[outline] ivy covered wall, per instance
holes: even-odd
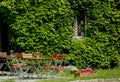
[[[5,18],[4,21],[8,24],[10,36],[10,42],[8,50],[14,50],[14,52],[22,52],[26,51],[31,52],[41,51],[46,55],[50,55],[54,53],[66,53],[67,55],[67,60],[71,63],[69,64],[75,65],[81,68],[87,67],[100,68],[114,68],[112,67],[120,66],[120,35],[119,37],[120,31],[120,6],[120,1],[118,0],[48,0],[35,0],[31,1],[27,0],[2,0],[0,3],[0,14]],[[72,17],[73,18],[79,15],[79,16],[83,17],[84,16],[80,14],[84,12],[87,18],[87,23],[86,28],[87,26],[86,34],[87,32],[85,39],[81,40],[75,39],[73,38],[74,28],[72,25],[73,21]]]
[[[85,39],[81,41],[77,40],[74,40],[73,45],[73,47],[71,47],[70,54],[71,54],[69,58],[71,60],[69,61],[74,61],[73,64],[78,66],[81,68],[85,67],[102,68],[113,68],[120,65],[120,35],[119,37],[120,31],[120,10],[120,1],[118,0],[69,0],[72,6],[73,4],[72,8],[77,16],[79,14],[82,12],[85,12],[87,19],[87,26],[86,24],[87,29],[86,32],[87,34]],[[80,45],[82,46],[79,46]]]
[[[7,7],[10,11],[11,17],[10,16],[11,22],[13,18],[14,19],[12,23],[10,23],[10,27],[11,35],[12,36],[10,40],[11,41],[10,45],[10,49],[15,51],[16,52],[22,52],[27,51],[31,52],[40,51],[47,53],[47,54],[52,53],[64,53],[65,51],[63,50],[68,49],[69,49],[72,39],[73,30],[71,17],[73,12],[70,8],[70,4],[65,0],[50,0],[48,1],[44,0],[40,0],[36,2],[35,1],[23,0],[24,1],[18,0],[18,1],[13,0],[11,1],[3,1],[1,2],[1,6]],[[8,22],[9,22],[9,20],[5,20]],[[7,14],[6,12],[5,14]]]

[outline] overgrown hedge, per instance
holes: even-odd
[[[48,0],[50,1],[44,0],[35,0],[31,1],[27,0],[2,0],[0,3],[0,12],[1,16],[4,20],[3,21],[9,26],[10,42],[9,46],[8,51],[13,50],[15,51],[13,52],[22,52],[26,51],[31,52],[42,51],[45,55],[49,55],[55,53],[66,53],[68,57],[67,56],[67,60],[71,63],[70,64],[77,66],[81,68],[87,67],[100,68],[112,68],[120,65],[120,35],[119,37],[120,31],[120,11],[119,7],[120,1],[114,0],[107,0],[103,1],[97,0]],[[81,12],[85,12],[87,19],[87,34],[83,40],[74,39],[73,37],[73,33],[74,27],[73,29],[72,22],[73,22],[72,18],[80,14]]]
[[[11,14],[10,18],[13,19],[13,17],[15,17],[14,21],[11,23],[9,29],[10,27],[11,35],[10,42],[11,42],[9,50],[14,50],[14,52],[26,52],[24,51],[33,52],[37,52],[41,51],[45,54],[47,55],[53,53],[64,53],[64,50],[70,47],[73,32],[72,21],[71,16],[72,18],[73,12],[73,10],[71,10],[70,5],[66,0],[48,0],[50,1],[42,0],[37,1],[21,0],[14,0],[12,1],[5,1],[1,2],[1,4],[10,10]],[[8,22],[9,20],[5,21]]]
[[[80,0],[74,0],[76,1],[68,0],[72,3],[70,4],[74,4],[73,8],[72,9],[77,12],[74,13],[76,13],[85,12],[87,17],[87,23],[88,21],[86,28],[87,26],[87,34],[86,39],[82,40],[74,40],[70,50],[70,54],[71,54],[69,58],[67,58],[71,61],[74,61],[71,63],[78,66],[81,68],[85,67],[102,68],[113,68],[117,66],[120,66],[120,35],[119,37],[120,31],[120,10],[120,1],[114,0],[107,0],[103,1],[97,0],[86,0],[88,1],[83,0],[79,1]]]
[[[117,51],[111,46],[108,47],[106,42],[106,44],[101,42],[97,42],[94,40],[90,38],[86,38],[85,40],[80,40],[76,39],[74,40],[72,45],[71,46],[70,53],[67,58],[67,59],[70,63],[71,64],[76,66],[80,68],[91,67],[95,69],[96,68],[102,68],[104,69],[109,68],[113,68],[117,66],[120,66],[120,57]]]

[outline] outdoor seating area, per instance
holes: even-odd
[[[66,56],[66,54],[53,54],[49,57],[44,57],[44,54],[40,52],[35,52],[34,54],[28,53],[16,53],[8,55],[7,52],[0,52],[0,70],[1,72],[5,72],[8,74],[6,74],[8,77],[9,79],[9,76],[17,76],[17,79],[32,79],[47,78],[51,77],[53,78],[56,74],[56,76],[60,74],[57,72],[60,72],[62,70],[63,73],[63,70],[61,69],[60,68],[64,67],[62,66],[62,62],[65,60]]]

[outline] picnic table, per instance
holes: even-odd
[[[12,75],[17,76],[19,77],[17,78],[43,78],[43,76],[47,78],[49,74],[49,76],[51,76],[57,74],[58,69],[60,66],[63,58],[64,59],[65,57],[65,53],[64,55],[62,54],[63,55],[54,54],[47,58],[42,57],[41,53],[37,53],[34,54],[34,55],[27,53],[17,53],[9,55],[6,54],[8,53],[5,53],[1,52],[0,55],[0,60],[4,60],[4,62],[3,63],[6,64],[6,65],[9,69]],[[0,68],[2,67],[2,63],[1,63],[0,64]],[[39,54],[39,58],[37,55],[36,57],[36,54],[38,55]],[[58,67],[58,63],[59,61],[59,65]]]

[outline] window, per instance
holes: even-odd
[[[81,14],[75,17],[74,20],[74,38],[83,39],[85,37],[86,23],[86,18],[85,13],[81,13]]]

